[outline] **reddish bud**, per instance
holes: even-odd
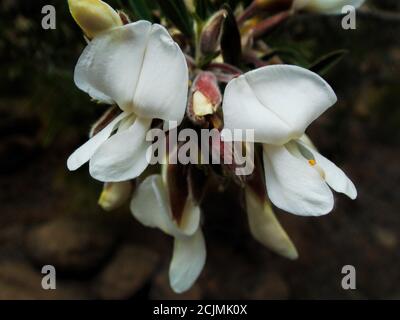
[[[189,117],[194,123],[199,124],[204,123],[204,116],[214,114],[217,110],[221,104],[222,100],[222,96],[219,88],[216,76],[210,72],[205,71],[198,74],[194,81],[190,91],[189,101],[188,108],[187,112]]]
[[[219,49],[221,39],[224,22],[227,16],[227,11],[223,9],[217,12],[212,16],[210,18],[205,25],[201,34],[200,39],[200,47],[201,53],[205,55],[209,55],[214,53]]]

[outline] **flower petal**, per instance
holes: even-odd
[[[325,180],[331,188],[338,192],[346,194],[350,198],[354,200],[357,196],[357,191],[353,183],[346,175],[343,171],[332,162],[323,156],[314,149],[309,147],[307,144],[300,140],[296,141],[298,143],[312,153],[317,163],[324,172],[325,176]]]
[[[189,199],[188,200],[183,213],[181,225],[177,226],[176,222],[173,220],[166,188],[160,175],[151,175],[144,180],[136,189],[131,202],[131,210],[136,219],[144,225],[150,227],[157,228],[170,235],[176,237],[192,236],[199,228],[200,220],[200,208],[197,206]]]
[[[158,118],[165,120],[173,120],[180,123],[184,115],[186,107],[188,91],[188,69],[185,57],[178,45],[174,42],[166,29],[162,25],[154,24],[151,29],[139,80],[134,97],[134,109],[137,114],[143,117]]]
[[[206,248],[204,238],[201,230],[199,229],[194,235],[189,237],[175,238],[174,243],[173,255],[169,270],[170,284],[173,290],[177,293],[181,293],[189,289],[197,279],[203,269],[206,259]]]
[[[319,216],[329,213],[333,208],[334,201],[332,192],[319,173],[304,159],[298,158],[293,155],[283,146],[263,145],[263,155],[267,189],[269,197],[273,204],[286,211],[297,215],[308,216]]]
[[[185,235],[189,236],[194,234],[199,227],[200,223],[201,213],[200,207],[196,204],[194,200],[189,196],[186,202],[183,212],[182,216],[181,221],[178,227],[181,232]]]
[[[107,182],[115,182],[129,180],[135,178],[139,175],[147,168],[148,164],[146,156],[147,149],[150,147],[151,143],[145,139],[148,130],[151,124],[151,119],[141,118],[137,118],[132,126],[125,131],[119,132],[112,136],[98,148],[90,160],[89,165],[89,170],[92,177],[100,181]]]
[[[139,79],[149,34],[151,29],[151,24],[146,21],[140,21],[115,28],[96,37],[89,43],[81,55],[75,68],[74,79],[77,86],[82,90],[88,93],[92,98],[108,103],[116,102],[122,110],[131,110],[133,107],[133,96]]]
[[[132,214],[141,223],[146,226],[154,228],[158,228],[170,235],[173,235],[174,227],[170,215],[167,194],[160,175],[151,175],[144,180],[136,189],[132,198],[130,206]]]
[[[224,128],[231,129],[255,129],[255,142],[259,142],[281,145],[294,138],[300,137],[311,122],[321,115],[322,113],[336,102],[336,96],[331,87],[318,75],[301,67],[286,65],[275,65],[260,68],[249,72],[230,81],[225,90],[225,95],[223,103],[224,121]]]
[[[89,160],[99,147],[108,139],[112,132],[119,123],[122,120],[128,116],[126,113],[121,113],[104,128],[95,135],[71,154],[67,161],[67,166],[69,170],[73,171],[77,169]]]
[[[267,200],[263,203],[251,189],[248,186],[245,190],[246,202],[246,206],[250,230],[254,238],[268,248],[280,255],[293,260],[298,258],[298,254],[296,249],[286,232],[282,227],[274,214],[270,204]]]

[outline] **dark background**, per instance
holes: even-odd
[[[89,126],[104,110],[76,88],[73,82],[73,68],[85,44],[79,29],[69,15],[66,1],[26,1],[2,0],[0,7],[0,299],[168,298],[267,299],[307,298],[316,299],[339,298],[347,299],[370,298],[389,299],[400,298],[400,233],[400,152],[399,148],[400,126],[400,5],[398,1],[368,1],[372,14],[361,10],[357,17],[357,30],[342,30],[340,17],[307,15],[294,17],[266,40],[274,48],[285,46],[296,53],[298,59],[312,61],[331,50],[346,49],[350,50],[342,61],[324,76],[336,91],[340,102],[310,127],[308,133],[322,153],[344,169],[355,183],[360,197],[354,202],[336,194],[336,208],[330,215],[318,218],[306,218],[278,212],[279,218],[299,250],[300,258],[294,262],[276,256],[253,240],[249,233],[245,213],[242,209],[234,186],[223,193],[210,193],[204,206],[204,226],[208,253],[206,266],[195,286],[187,293],[177,297],[169,288],[167,275],[173,240],[158,231],[143,227],[133,219],[127,206],[114,212],[104,212],[96,204],[102,185],[89,177],[87,166],[72,174],[66,170],[66,160],[69,154],[86,139]],[[41,288],[41,267],[47,263],[57,267],[57,290],[47,292]],[[41,29],[41,7],[52,3],[57,9],[57,30]],[[341,288],[342,267],[348,264],[354,265],[357,272],[357,289],[346,291]]]

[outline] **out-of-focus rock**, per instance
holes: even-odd
[[[31,115],[21,114],[20,110],[27,107],[27,101],[23,99],[6,99],[0,98],[0,134],[2,137],[2,142],[0,145],[0,172],[1,174],[13,172],[18,169],[26,167],[27,162],[33,158],[39,151],[39,142],[38,137],[41,126],[40,120]]]
[[[17,225],[13,224],[15,225],[6,225],[1,227],[0,230],[0,246],[1,250],[18,250],[21,244],[23,237],[25,229],[23,225]]]
[[[169,282],[168,271],[167,267],[161,270],[154,278],[151,286],[150,293],[150,299],[154,299],[177,300],[199,300],[203,298],[202,292],[201,288],[199,284],[202,280],[198,280],[188,291],[180,294],[173,292],[170,286]]]
[[[203,276],[204,281],[200,282],[207,299],[289,299],[292,295],[289,283],[285,277],[285,271],[282,267],[286,262],[292,264],[296,263],[270,253],[257,244],[256,251],[252,254],[248,255],[252,250],[252,242],[256,244],[253,239],[249,247],[243,246],[240,250],[221,244],[210,247],[208,251],[209,255]],[[244,237],[241,241],[245,242]]]
[[[43,275],[32,267],[25,261],[0,261],[0,300],[17,300],[38,299],[42,300],[55,299],[59,300],[66,299],[89,299],[93,298],[90,293],[83,284],[78,284],[74,282],[65,283],[56,279],[56,290],[47,290],[43,289],[41,284]]]
[[[388,229],[380,227],[376,227],[374,231],[374,235],[375,237],[382,246],[387,249],[396,249],[398,246],[398,241],[397,234]]]
[[[37,150],[37,146],[34,141],[26,137],[18,135],[6,137],[0,145],[0,173],[7,173],[15,170],[26,164],[27,161],[32,158]]]
[[[38,265],[44,265],[49,264],[55,266],[58,271],[68,274],[80,274],[96,270],[105,260],[111,253],[115,243],[112,233],[95,223],[85,222],[66,218],[60,218],[46,223],[33,228],[27,235],[25,242],[27,255]]]
[[[143,288],[153,274],[159,259],[158,254],[145,247],[133,245],[125,245],[118,250],[107,266],[103,269],[94,282],[94,291],[101,299],[125,299],[132,298],[139,290]]]
[[[250,277],[249,281],[245,285],[243,289],[243,299],[254,299],[281,300],[289,298],[289,289],[287,284],[283,278],[280,274],[273,272],[262,274],[258,274],[254,277]]]

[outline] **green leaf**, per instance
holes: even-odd
[[[210,0],[195,0],[195,8],[197,16],[201,19],[204,20],[208,17],[213,8]]]
[[[239,28],[238,28],[235,17],[231,9],[228,5],[223,5],[223,7],[227,12],[227,16],[224,23],[223,30],[221,38],[221,50],[224,62],[234,65],[238,66],[240,62],[241,56],[241,40]]]
[[[310,65],[308,69],[312,71],[321,75],[325,74],[345,56],[348,52],[347,50],[338,50],[327,54],[318,59],[318,60]]]
[[[183,1],[184,0],[157,0],[158,3],[161,9],[163,14],[182,32],[186,35],[191,37],[193,34],[193,21]]]
[[[151,22],[153,22],[153,17],[151,13],[151,11],[148,6],[148,0],[129,0],[129,4],[134,14],[137,18],[147,20]]]

